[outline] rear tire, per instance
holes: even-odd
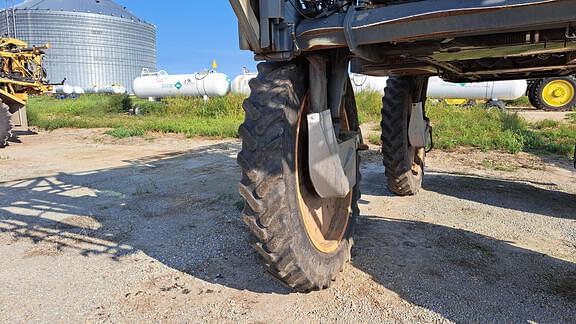
[[[12,115],[9,110],[9,106],[3,103],[0,103],[0,148],[3,148],[7,146],[8,142],[12,135],[13,124],[11,118]]]
[[[576,81],[571,77],[557,77],[555,78],[548,78],[538,81],[533,88],[533,93],[531,101],[536,108],[551,111],[567,111],[572,109],[576,104]]]
[[[542,80],[538,79],[540,80],[535,80],[530,83],[528,90],[528,97],[529,101],[533,107],[540,110],[543,107],[539,107],[539,103],[537,98],[538,96],[536,89]]]
[[[263,258],[270,273],[295,290],[305,292],[329,287],[350,257],[354,221],[359,213],[357,202],[360,197],[358,184],[346,199],[323,200],[316,196],[306,176],[305,170],[307,151],[305,116],[301,111],[306,106],[308,89],[308,68],[305,60],[287,64],[263,63],[258,66],[259,76],[250,82],[251,96],[242,104],[246,113],[245,121],[238,131],[243,142],[242,149],[238,156],[238,162],[243,172],[239,193],[247,200],[242,217],[254,236],[253,246]],[[331,248],[322,249],[315,237],[311,232],[305,219],[309,202],[317,204],[320,220],[328,216],[333,216],[328,227],[326,242],[332,242]],[[359,127],[355,111],[346,114],[350,129],[355,130]],[[351,86],[344,102],[350,103]],[[355,105],[347,104],[346,110],[355,110]],[[338,229],[336,235],[328,237],[332,229]]]
[[[418,77],[412,76],[405,76],[401,77],[390,77],[387,82],[383,104],[381,125],[382,129],[382,151],[386,175],[389,189],[394,193],[400,196],[416,195],[421,188],[423,179],[425,162],[425,148],[413,147],[410,143],[408,133],[412,104],[416,102],[415,98],[419,96],[418,91]]]

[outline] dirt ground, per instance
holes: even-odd
[[[239,171],[234,160],[240,144],[236,141],[191,140],[176,136],[114,140],[99,130],[63,130],[20,138],[24,142],[0,151],[0,322],[358,322],[576,322],[576,173],[567,161],[540,158],[524,154],[485,153],[472,150],[431,153],[424,188],[418,197],[393,198],[384,182],[384,172],[376,149],[363,155],[363,195],[352,261],[329,290],[304,294],[292,293],[266,274],[256,254],[248,245],[249,236],[240,218],[241,201],[236,192]]]
[[[565,121],[568,117],[569,114],[573,114],[575,112],[564,112],[544,111],[532,109],[509,109],[509,111],[516,112],[526,120],[533,123],[544,120],[552,120],[560,122]]]

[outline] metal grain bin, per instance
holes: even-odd
[[[139,76],[143,68],[156,70],[156,27],[140,19],[112,0],[27,0],[20,4],[0,11],[0,34],[22,39],[32,45],[50,43],[52,47],[48,52],[45,65],[50,82],[59,82],[65,78],[68,84],[85,88],[96,86],[122,85],[132,92],[132,81]]]

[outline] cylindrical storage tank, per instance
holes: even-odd
[[[93,87],[87,87],[83,88],[85,94],[95,94],[99,93],[99,87],[95,86],[91,86]]]
[[[27,0],[13,8],[0,11],[0,34],[25,40],[30,45],[43,45],[50,42],[51,47],[47,52],[45,62],[48,78],[51,82],[60,82],[66,78],[66,83],[87,88],[96,85],[100,86],[118,84],[131,88],[133,79],[139,76],[143,68],[156,69],[156,27],[140,19],[112,0]]]
[[[69,95],[74,93],[74,87],[73,87],[69,85],[58,85],[54,87],[54,92],[57,94],[64,94]]]
[[[354,74],[354,73],[350,75],[351,82],[355,93],[363,92],[365,91],[376,92],[381,93],[383,96],[386,85],[388,77],[379,77],[369,76],[361,74]]]
[[[83,88],[82,87],[76,86],[77,87],[73,87],[73,94],[83,94],[85,93]]]
[[[494,99],[505,100],[515,100],[525,95],[527,88],[527,80],[521,80],[488,82],[466,83],[451,83],[444,81],[438,77],[431,77],[429,81],[428,90],[428,98],[437,99],[455,99],[488,100]],[[355,93],[366,91],[373,91],[380,92],[383,96],[388,77],[376,77],[357,74],[350,74]]]
[[[468,83],[449,83],[444,81],[437,77],[430,78],[428,90],[428,97],[436,99],[459,99],[482,100],[498,99],[499,100],[515,100],[525,95],[527,88],[527,80],[521,80],[488,82]]]
[[[192,74],[180,75],[170,75],[163,71],[155,73],[145,73],[140,77],[134,80],[133,87],[135,95],[141,98],[158,98],[184,96],[197,97],[202,97],[204,96],[211,97],[226,96],[230,91],[230,80],[227,75],[215,72],[204,72]]]
[[[235,94],[237,94],[249,96],[251,92],[249,85],[250,80],[251,80],[257,77],[257,73],[246,73],[236,77],[232,82],[231,88],[231,92]]]
[[[127,90],[126,88],[121,86],[114,85],[112,86],[106,86],[108,87],[99,88],[99,89],[98,93],[105,94],[124,94],[128,91]]]

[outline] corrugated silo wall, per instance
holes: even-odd
[[[49,42],[52,48],[47,51],[45,66],[50,82],[59,82],[66,78],[69,85],[87,87],[94,86],[107,86],[113,84],[120,84],[132,92],[132,81],[139,76],[143,68],[156,69],[156,27],[149,24],[116,17],[87,13],[41,10],[16,10],[16,36],[32,45],[42,45]],[[4,36],[7,32],[5,14],[0,11],[0,33]]]

